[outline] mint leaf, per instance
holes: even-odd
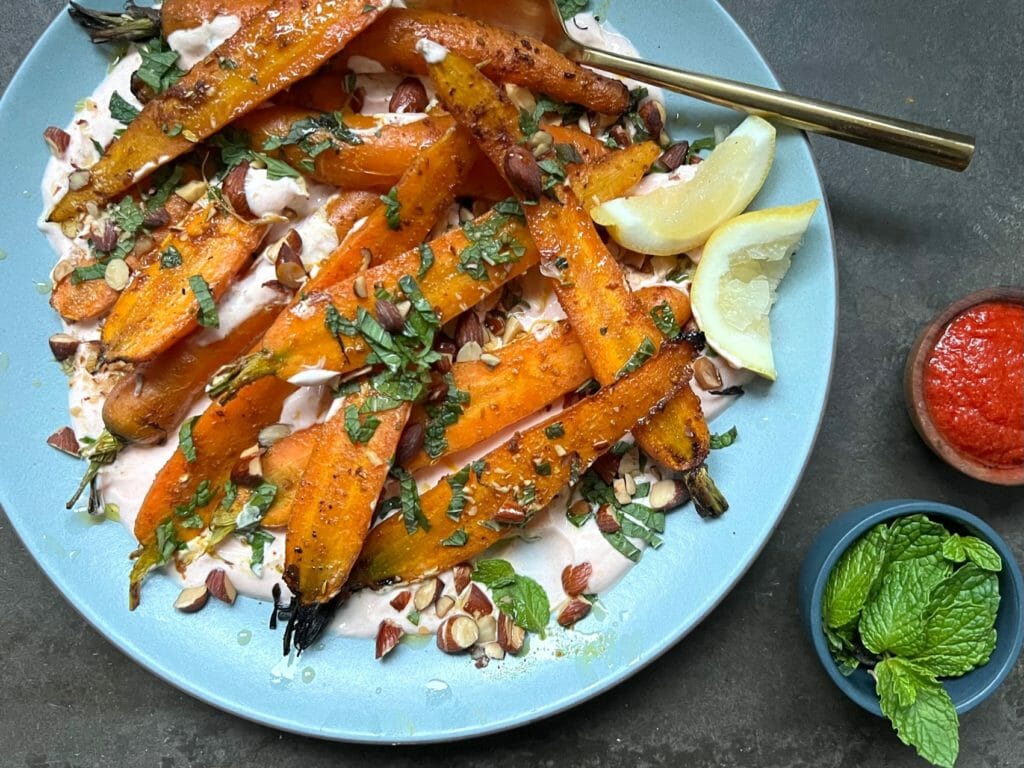
[[[889,532],[887,525],[882,523],[875,526],[844,553],[830,573],[824,594],[822,612],[826,627],[833,628],[846,627],[858,618],[884,565]]]
[[[983,570],[994,572],[999,572],[1002,568],[1002,561],[998,553],[987,542],[972,536],[962,538],[962,546],[969,560]]]
[[[887,567],[877,594],[864,607],[859,626],[861,637],[866,648],[877,654],[888,652],[907,656],[924,651],[925,639],[924,620],[932,587],[951,574],[952,566],[940,557],[937,562],[927,558],[895,562]]]
[[[825,625],[823,628],[832,658],[836,663],[839,670],[844,676],[849,676],[859,667],[859,661],[853,651],[854,644],[853,639],[854,627],[832,628]]]
[[[943,557],[954,563],[963,563],[967,558],[966,550],[963,544],[963,538],[956,534],[953,534],[943,542],[941,550]]]
[[[958,720],[954,706],[947,692],[936,680],[914,664],[898,658],[883,660],[875,668],[876,687],[882,711],[891,721],[903,744],[914,746],[919,756],[941,768],[953,768],[959,749]]]
[[[887,560],[889,564],[908,561],[919,558],[938,560],[942,558],[942,547],[949,534],[943,526],[930,520],[923,515],[917,514],[899,518],[890,526],[889,545],[887,551]]]
[[[473,580],[479,582],[492,589],[508,586],[515,581],[516,575],[513,566],[505,560],[499,559],[478,560],[471,576]]]
[[[514,584],[492,590],[496,606],[504,613],[509,614],[515,623],[523,628],[543,635],[550,618],[550,604],[545,591],[537,582],[527,576],[517,575]]]
[[[995,619],[999,604],[998,578],[992,573],[984,570],[973,564],[967,564],[934,587],[929,605],[924,630],[925,643],[923,651],[909,656],[913,661],[937,676],[954,677],[962,675],[979,665],[986,663],[996,645]]]

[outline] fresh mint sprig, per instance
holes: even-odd
[[[889,718],[903,743],[914,746],[920,756],[938,766],[953,767],[959,749],[958,722],[954,704],[938,679],[958,677],[987,662],[996,644],[995,621],[999,605],[998,576],[1003,563],[992,547],[976,537],[952,534],[942,525],[922,515],[908,515],[889,524],[878,524],[846,551],[830,573],[823,598],[822,625],[833,657],[843,674],[850,674],[862,663],[871,669],[883,713]]]

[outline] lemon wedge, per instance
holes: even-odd
[[[719,225],[743,211],[762,187],[774,160],[776,132],[772,125],[760,117],[749,116],[697,167],[695,176],[689,181],[657,189],[647,194],[614,199],[594,209],[591,216],[595,222],[608,228],[611,237],[622,246],[640,253],[663,256],[683,253],[703,244]]]
[[[778,285],[788,270],[794,253],[818,205],[816,200],[799,205],[773,208],[740,215],[719,227],[706,242],[692,282],[690,297],[693,315],[710,345],[732,363],[772,380],[777,377],[772,350],[769,312],[776,299]]]

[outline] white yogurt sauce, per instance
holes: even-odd
[[[594,567],[588,591],[600,593],[612,587],[633,564],[609,546],[592,521],[577,529],[564,514],[573,494],[566,488],[519,536],[496,545],[488,554],[507,558],[519,572],[535,578],[547,591],[555,608],[564,597],[559,577],[565,565],[587,561]],[[129,79],[141,61],[134,50],[118,63],[89,99],[83,100],[68,130],[72,140],[65,158],[50,160],[43,179],[44,214],[40,226],[61,258],[87,253],[84,241],[71,241],[43,218],[66,190],[68,174],[76,167],[87,167],[99,159],[91,139],[105,145],[120,125],[110,117],[107,105],[114,90],[133,103]],[[303,259],[313,270],[339,244],[333,227],[327,220],[324,204],[332,189],[294,179],[269,180],[265,170],[251,169],[244,190],[251,210],[259,216],[277,217],[287,210],[292,218],[273,227],[266,240],[271,244],[293,226],[303,240]],[[116,462],[100,471],[98,484],[105,501],[119,505],[121,522],[130,530],[150,484],[177,447],[173,439],[160,446],[126,446]],[[276,531],[274,541],[267,545],[262,577],[249,569],[250,548],[232,536],[220,545],[215,556],[198,557],[187,566],[183,580],[190,584],[201,583],[210,569],[226,567],[240,593],[267,600],[272,585],[279,582],[284,560],[284,533]],[[424,611],[417,627],[407,620],[412,604],[398,616],[388,603],[405,585],[381,592],[363,591],[353,596],[338,612],[331,628],[341,635],[374,636],[381,618],[399,618],[408,632],[432,631],[438,622],[432,611]],[[220,329],[204,329],[200,338],[207,344],[221,338],[275,296],[263,283],[274,278],[274,267],[264,252],[218,302]],[[314,367],[290,379],[302,387],[285,401],[279,420],[297,430],[326,419],[332,403],[324,385],[337,374]],[[101,372],[93,377],[79,365],[70,379],[70,410],[78,438],[97,435],[102,428],[101,410],[104,397],[117,376]],[[564,315],[547,281],[535,268],[521,278],[524,304],[511,313],[527,332],[543,337]],[[223,15],[197,29],[173,33],[168,43],[182,55],[178,65],[189,68],[238,29],[238,18]],[[486,442],[415,474],[421,492],[441,481],[444,475],[500,446],[514,431],[526,429],[561,410],[559,403],[529,417]],[[366,91],[366,113],[383,112],[400,77],[385,73],[377,62],[353,59],[352,65]],[[579,15],[575,35],[591,44],[632,55],[637,53],[626,38],[597,24],[589,14]],[[664,279],[676,261],[664,259],[651,273],[626,270],[631,288],[664,284],[683,291],[689,288]],[[695,169],[685,165],[673,173],[649,176],[636,187],[635,194],[690,179]],[[699,391],[709,420],[734,398],[710,396]],[[720,365],[724,387],[749,380],[749,374]],[[380,124],[423,119],[423,115],[377,114]],[[82,338],[96,338],[96,323],[66,329]],[[658,467],[634,475],[638,484],[663,478]],[[189,413],[201,414],[211,402],[202,396]],[[636,448],[623,458],[636,464]],[[457,207],[448,224],[458,224]],[[451,593],[452,577],[442,574]],[[288,311],[304,312],[301,302]],[[443,48],[436,46],[431,55],[442,55]],[[167,567],[167,573],[177,577],[177,570]]]

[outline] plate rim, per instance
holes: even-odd
[[[291,722],[271,712],[261,712],[242,703],[227,700],[210,687],[204,687],[195,680],[161,666],[159,662],[140,650],[127,634],[111,624],[92,605],[75,603],[68,593],[74,591],[58,571],[45,567],[27,542],[17,519],[7,512],[13,505],[3,498],[8,494],[0,486],[0,504],[21,544],[63,599],[99,634],[129,659],[174,688],[204,703],[253,723],[302,736],[343,743],[381,745],[445,743],[483,737],[528,725],[564,712],[610,690],[657,660],[700,625],[732,591],[759,557],[780,524],[805,475],[821,430],[832,389],[839,329],[839,280],[835,233],[831,211],[819,167],[805,132],[796,133],[807,156],[821,195],[826,237],[824,243],[829,252],[833,284],[837,293],[832,308],[833,333],[829,341],[828,369],[825,379],[824,394],[807,450],[779,512],[760,542],[746,554],[746,559],[730,575],[713,600],[704,604],[683,629],[672,627],[644,647],[635,664],[620,665],[586,686],[556,700],[547,700],[537,708],[509,715],[500,720],[438,732],[415,733],[396,738],[383,734],[342,734]],[[36,41],[9,81],[0,99],[0,114],[11,107],[13,88],[43,54],[50,38],[62,34],[63,8]],[[781,88],[778,77],[761,50],[719,0],[707,0],[756,55],[767,73],[770,87]]]

